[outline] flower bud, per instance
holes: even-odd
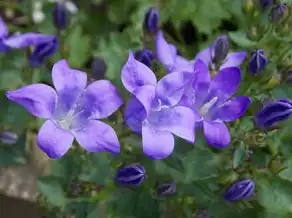
[[[146,172],[144,167],[140,165],[130,165],[128,166],[122,167],[117,170],[115,178],[115,181],[119,184],[123,186],[137,186],[141,184],[146,178]]]
[[[254,193],[255,184],[252,180],[248,179],[237,182],[238,183],[233,184],[229,189],[227,189],[224,194],[224,199],[227,201],[236,201],[248,198],[249,197]]]
[[[170,181],[163,183],[158,186],[157,189],[157,194],[160,196],[170,196],[176,194],[176,183],[173,181]]]
[[[249,61],[248,66],[248,70],[250,74],[255,75],[262,71],[268,63],[268,61],[267,57],[264,56],[264,51],[261,49],[256,50],[252,51],[250,60]]]
[[[105,78],[105,74],[107,69],[107,66],[103,58],[97,57],[95,57],[91,64],[91,73],[93,78],[97,80],[103,79]]]
[[[150,8],[149,8],[145,15],[144,22],[144,28],[148,31],[152,33],[156,33],[159,27],[159,12],[157,8],[152,7]]]
[[[274,23],[277,23],[281,21],[285,18],[288,13],[288,6],[285,4],[275,4],[277,5],[273,5],[270,11],[269,16],[269,20]]]
[[[139,50],[134,53],[135,59],[140,62],[141,62],[150,68],[151,68],[153,59],[154,59],[154,55],[153,54],[150,50],[146,49],[141,49],[143,50]]]
[[[219,64],[224,61],[228,53],[229,48],[228,37],[224,35],[217,37],[210,49],[212,62],[215,64]]]
[[[53,24],[54,22],[55,27],[61,30],[63,30],[67,28],[69,24],[69,14],[64,3],[56,3],[53,9],[52,15],[53,19]]]
[[[280,99],[282,100],[275,101],[263,107],[263,109],[257,113],[255,117],[255,121],[257,126],[263,128],[267,128],[271,127],[278,122],[288,119],[292,113],[292,102],[288,99]]]
[[[16,143],[18,139],[18,135],[15,133],[11,131],[4,131],[0,133],[0,141],[5,144],[14,144]]]
[[[50,38],[45,42],[39,43],[41,44],[36,45],[29,59],[30,64],[34,67],[38,67],[42,65],[46,59],[52,56],[57,51],[58,47],[58,41],[56,37],[54,36],[53,36]]]
[[[259,0],[259,4],[260,8],[264,10],[273,5],[274,4],[274,0]]]

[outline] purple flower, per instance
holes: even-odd
[[[3,43],[7,46],[11,48],[20,49],[26,48],[34,45],[34,49],[29,59],[31,65],[37,67],[41,65],[45,60],[51,56],[57,51],[58,45],[58,41],[55,35],[48,35],[36,33],[24,33],[26,34],[15,35],[3,40]]]
[[[145,15],[144,22],[144,28],[148,31],[152,33],[156,33],[159,27],[159,12],[157,8],[152,7],[150,8],[149,8]]]
[[[269,20],[274,23],[280,22],[282,20],[286,17],[287,14],[288,16],[288,12],[289,10],[287,4],[277,4],[273,5],[270,11],[269,16]]]
[[[224,199],[227,201],[236,201],[245,199],[251,196],[254,192],[255,184],[252,180],[248,179],[237,182],[238,183],[233,184],[229,189],[228,188],[224,194]]]
[[[153,51],[151,51],[147,49],[141,49],[143,50],[139,50],[134,53],[135,59],[144,64],[148,67],[151,68],[152,64],[153,59],[154,61],[154,56],[152,52]]]
[[[8,37],[9,31],[6,25],[0,16],[0,52],[7,52],[11,49],[10,48],[2,42]]]
[[[174,134],[191,142],[194,142],[194,125],[195,121],[194,114],[191,109],[183,106],[175,106],[181,98],[184,91],[184,86],[186,81],[185,74],[179,72],[168,74],[157,83],[154,73],[145,65],[135,59],[132,52],[130,52],[128,60],[122,70],[121,80],[125,88],[133,95],[127,105],[124,118],[129,127],[134,131],[138,133],[142,133],[142,144],[144,153],[154,159],[160,159],[165,158],[172,153],[174,146],[174,138],[172,134]]]
[[[74,137],[83,148],[89,152],[105,152],[118,153],[120,150],[120,145],[115,131],[108,125],[98,120],[109,116],[117,110],[122,104],[122,100],[114,86],[108,80],[101,80],[94,82],[86,87],[87,81],[87,77],[86,73],[70,68],[64,59],[54,64],[52,71],[52,78],[55,89],[45,84],[36,84],[25,86],[16,90],[7,92],[7,97],[11,100],[25,107],[34,116],[47,119],[39,131],[37,138],[37,143],[40,149],[46,153],[50,158],[58,158],[64,155],[72,145]]]
[[[264,106],[261,111],[258,112],[255,117],[255,121],[258,127],[265,128],[271,127],[278,122],[286,120],[292,115],[292,102],[288,99],[280,99]]]
[[[222,64],[221,64],[219,69],[221,70],[225,68],[232,67],[239,67],[246,57],[247,56],[247,52],[243,51],[240,52],[228,53],[225,59]],[[195,59],[199,59],[203,61],[205,65],[209,66],[213,69],[215,69],[215,64],[217,64],[213,62],[214,52],[214,43],[216,44],[216,41],[223,36],[219,36],[214,42],[211,46],[211,47],[205,49],[198,53]]]
[[[180,104],[191,108],[195,113],[197,127],[203,126],[204,134],[209,144],[216,148],[223,148],[230,143],[230,135],[227,126],[223,123],[234,121],[243,115],[251,101],[247,96],[239,96],[232,98],[231,97],[237,90],[241,80],[241,72],[239,68],[235,67],[230,67],[220,70],[215,76],[211,82],[211,80],[208,68],[201,60],[196,60],[194,67],[194,72],[189,77],[189,81],[185,86],[184,94],[180,102]]]
[[[15,133],[11,131],[6,130],[6,131],[1,132],[0,135],[0,141],[5,144],[14,144],[16,143],[18,139],[18,135]]]
[[[180,57],[177,53],[177,49],[173,44],[169,44],[165,39],[162,31],[158,31],[155,47],[156,47],[156,54],[157,58],[164,66],[169,73],[179,71],[183,71],[192,72],[193,70],[193,61],[190,61],[181,56]]]
[[[211,55],[211,59],[214,64],[219,65],[225,60],[228,53],[229,49],[228,37],[225,35],[223,35],[216,38],[216,39],[210,48]]]
[[[266,56],[264,56],[264,51],[261,49],[256,50],[252,51],[250,60],[249,61],[249,73],[252,73],[250,74],[255,75],[262,71],[268,63],[268,60]]]
[[[147,178],[145,169],[143,166],[139,165],[130,165],[128,166],[122,167],[117,170],[115,177],[115,181],[119,184],[123,186],[137,186],[141,184]]]

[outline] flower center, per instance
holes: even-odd
[[[213,98],[202,106],[199,111],[200,115],[203,117],[205,117],[208,113],[211,108],[215,105],[218,99],[218,97],[215,97]]]

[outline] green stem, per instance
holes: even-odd
[[[59,42],[59,50],[61,59],[67,58],[66,57],[66,56],[64,44],[64,33],[58,29],[57,30],[57,35]]]

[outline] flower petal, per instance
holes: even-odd
[[[156,128],[159,128],[159,130],[165,130],[170,132],[176,135],[193,143],[195,140],[195,134],[194,132],[195,128],[195,124],[196,118],[199,119],[198,117],[195,117],[195,113],[189,108],[181,106],[176,106],[163,113],[159,120],[159,124],[156,125]]]
[[[209,65],[211,62],[210,48],[207,48],[198,53],[196,57],[195,56],[195,60],[196,60],[200,59],[206,66],[210,66]]]
[[[243,52],[239,52],[229,53],[226,58],[225,63],[220,66],[220,70],[225,69],[223,68],[234,67],[239,67],[242,63],[246,57],[247,56],[247,52],[241,51]]]
[[[25,48],[29,46],[33,46],[47,42],[53,40],[51,39],[56,37],[55,36],[36,33],[26,33],[24,34],[16,35],[6,38],[8,39],[3,40],[4,44],[12,48]]]
[[[94,82],[87,87],[85,91],[83,96],[84,100],[84,113],[88,115],[85,115],[91,118],[89,119],[100,119],[105,118],[109,116],[115,112],[123,103],[123,101],[117,90],[113,84],[110,81],[106,80],[100,80]]]
[[[212,146],[216,148],[221,149],[225,147],[230,143],[231,139],[229,131],[225,124],[220,122],[210,122],[204,121],[203,124],[204,134],[206,138],[208,143]]]
[[[135,61],[134,55],[131,51],[129,54],[128,60],[124,66],[121,73],[121,80],[125,88],[131,93],[133,93],[135,89],[136,89],[144,85],[156,85],[157,79],[156,81],[156,77],[152,71],[152,70],[142,63],[136,60]]]
[[[47,120],[43,125],[39,131],[37,138],[37,144],[41,150],[45,152],[49,157],[54,159],[62,157],[70,148],[72,145],[74,139],[74,135],[69,131],[65,130],[61,128],[52,120]]]
[[[9,33],[9,30],[6,25],[2,18],[0,16],[0,37],[1,39],[7,37]]]
[[[190,61],[181,56],[177,55],[175,59],[175,66],[173,72],[181,72],[179,71],[193,72],[194,61]]]
[[[139,88],[133,93],[136,98],[141,102],[144,107],[146,112],[148,113],[152,107],[153,101],[155,98],[155,87],[150,85],[146,85]]]
[[[215,109],[216,110],[214,113],[213,118],[216,119],[227,122],[233,121],[239,118],[244,114],[247,109],[247,108],[251,102],[250,98],[246,96],[238,96],[240,97],[236,97],[226,102],[222,105]]]
[[[210,98],[217,97],[219,98],[219,101],[223,102],[235,93],[237,90],[241,81],[241,71],[239,68],[235,67],[230,67],[232,68],[225,68],[219,71],[215,76],[211,83],[210,91]]]
[[[143,125],[142,129],[142,133],[143,151],[144,153],[153,159],[157,160],[158,159],[162,159],[168,157],[172,152],[174,148],[174,138],[172,134],[170,132],[166,131],[159,131],[155,129],[148,125]]]
[[[146,111],[142,103],[134,96],[132,96],[129,101],[126,107],[124,115],[124,119],[127,125],[134,131],[138,133],[141,133],[142,131],[142,123],[145,119],[147,115]]]
[[[37,117],[44,118],[51,118],[53,114],[55,109],[57,96],[56,93],[53,88],[47,85],[43,84],[34,84],[32,85],[28,85],[16,90],[10,91],[8,91],[6,95],[8,99],[17,103],[23,106],[33,115]]]
[[[81,71],[69,68],[69,67],[66,60],[61,60],[54,64],[52,71],[52,75],[53,83],[59,95],[58,108],[57,110],[60,116],[61,115],[66,114],[76,103],[79,96],[81,95],[85,88],[87,83],[87,74]]]
[[[162,31],[158,31],[156,40],[155,44],[156,48],[156,55],[158,60],[169,70],[174,67],[176,54],[173,53],[176,51],[175,47],[167,42],[164,37]]]
[[[156,91],[157,97],[161,100],[163,104],[170,106],[176,105],[180,100],[181,99],[184,92],[185,86],[189,81],[191,76],[191,74],[186,72],[174,72],[170,74],[168,74],[161,79],[158,83],[156,87]]]
[[[120,151],[120,145],[116,134],[113,128],[107,124],[97,120],[89,120],[81,129],[77,130],[74,132],[76,139],[78,142],[86,151],[91,152],[102,152],[119,153]]]

